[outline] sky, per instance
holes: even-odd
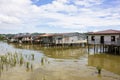
[[[28,32],[32,33],[34,32],[45,33],[52,33],[71,32],[86,32],[103,30],[110,29],[120,30],[120,0],[0,0],[0,34],[7,33],[21,33]]]

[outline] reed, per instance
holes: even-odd
[[[35,59],[35,55],[34,54],[32,54],[28,56],[28,55],[24,54],[21,53],[21,54],[19,54],[15,52],[15,53],[10,53],[9,51],[7,54],[4,55],[0,55],[0,76],[4,70],[8,70],[10,67],[15,67],[17,64],[20,64],[20,67],[22,65],[25,66],[26,69],[27,69],[27,71],[29,71],[29,68],[32,71],[33,70],[33,64],[30,62]],[[41,61],[44,62],[44,60]],[[26,62],[26,61],[28,61]],[[25,62],[25,63],[24,63]],[[24,65],[23,65],[24,64]]]
[[[13,61],[13,66],[16,66],[17,61],[16,58],[16,56]]]
[[[33,71],[33,64],[31,64],[31,71]]]
[[[30,62],[26,62],[26,68],[28,72],[30,68],[29,65],[30,67]]]
[[[44,57],[42,57],[41,60],[41,65],[44,65]]]
[[[98,66],[95,68],[97,69],[97,73],[100,74],[101,74],[101,72],[102,68]]]
[[[31,54],[32,58],[33,61],[34,59],[34,54]]]
[[[24,64],[23,63],[23,57],[21,55],[20,60],[20,65]]]

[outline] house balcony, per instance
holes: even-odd
[[[95,45],[99,44],[97,45],[101,44],[108,45],[120,46],[120,41],[115,41],[117,42],[113,41],[104,41],[104,43],[102,43],[99,41],[89,41],[88,44],[97,44]]]

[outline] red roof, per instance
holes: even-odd
[[[52,34],[44,34],[39,36],[42,36],[40,37],[52,36],[54,35]]]
[[[63,35],[61,34],[44,34],[39,36],[40,37],[47,37],[58,36]]]
[[[90,32],[87,34],[97,34],[95,35],[99,34],[97,35],[102,34],[120,34],[120,30],[116,30],[108,29],[110,30],[106,30],[95,32]]]

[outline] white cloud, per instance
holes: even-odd
[[[91,27],[92,26],[97,29],[99,27],[104,26],[113,26],[120,25],[120,6],[113,8],[114,7],[103,8],[99,5],[107,5],[102,3],[105,0],[54,0],[52,3],[44,5],[38,6],[32,4],[31,0],[0,0],[0,29],[8,30],[6,29],[8,28],[7,26],[14,28],[15,31],[26,30],[26,32],[29,31],[40,31],[35,27],[39,25],[43,25],[43,24],[47,26],[60,27],[71,29],[86,29]]]
[[[13,23],[17,24],[15,23],[20,23],[20,20],[17,18],[13,16],[12,18],[12,16],[0,15],[0,19],[1,23],[7,23],[5,24]]]
[[[75,0],[74,4],[75,3],[76,5],[85,6],[83,7],[88,7],[101,4],[103,0]]]

